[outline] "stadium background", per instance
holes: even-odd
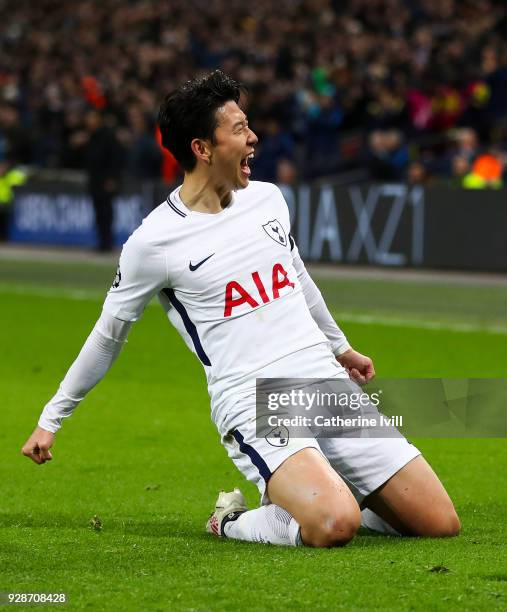
[[[258,498],[227,460],[210,421],[203,372],[156,308],[148,308],[118,363],[58,435],[54,462],[40,469],[19,457],[19,448],[89,332],[115,272],[117,253],[97,254],[93,212],[89,194],[91,113],[100,115],[108,147],[114,150],[115,238],[117,246],[181,178],[176,163],[158,146],[155,118],[161,96],[183,80],[219,67],[248,85],[247,113],[260,142],[253,165],[253,178],[278,182],[289,200],[296,238],[334,315],[358,349],[373,356],[380,377],[505,377],[507,324],[507,208],[504,188],[507,147],[507,11],[504,1],[388,0],[241,2],[121,1],[4,1],[0,3],[0,217],[4,241],[0,246],[0,314],[2,343],[0,439],[4,442],[0,520],[0,591],[68,592],[70,609],[269,610],[282,607],[324,609],[482,609],[505,606],[505,445],[498,439],[416,440],[454,498],[464,528],[461,538],[447,541],[396,540],[363,533],[346,549],[329,551],[283,549],[212,540],[201,529],[219,488],[243,487],[252,506]]]

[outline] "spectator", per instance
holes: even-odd
[[[178,177],[182,176],[180,168],[178,163],[172,154],[167,149],[162,147],[162,141],[159,127],[157,126],[155,130],[155,138],[158,147],[162,154],[161,178],[164,183],[171,185],[177,181]]]
[[[127,156],[126,165],[128,172],[128,176],[141,181],[154,181],[161,177],[161,172],[162,154],[154,136],[155,126],[148,126],[148,122],[146,116],[139,107],[135,106],[129,109],[129,115],[130,131],[127,137]]]
[[[478,139],[476,131],[471,128],[463,128],[456,131],[455,136],[455,144],[454,155],[466,158],[470,164],[474,160],[478,153]]]
[[[368,166],[370,178],[375,181],[391,181],[402,180],[408,163],[408,150],[402,140],[402,136],[400,132],[396,130],[375,130],[370,135],[369,139],[368,162]]]
[[[428,186],[432,184],[433,180],[425,164],[420,161],[414,161],[409,164],[407,172],[407,181],[409,185],[413,186],[417,185],[424,186]]]
[[[502,175],[503,171],[501,159],[491,153],[486,153],[478,157],[473,164],[471,172],[464,177],[463,182],[463,187],[467,189],[483,189],[487,188],[498,189],[503,186]]]
[[[85,116],[86,133],[83,137],[85,166],[88,176],[89,191],[92,198],[96,221],[98,244],[98,250],[102,252],[111,251],[113,244],[112,228],[113,216],[113,198],[118,193],[123,162],[123,152],[112,130],[105,125],[104,117],[98,110],[89,110]]]
[[[277,164],[276,183],[284,185],[294,186],[297,182],[297,171],[295,166],[293,162],[289,160],[281,158]]]
[[[471,166],[470,161],[465,155],[455,155],[452,159],[452,167],[451,176],[449,182],[449,186],[456,188],[460,188],[464,186],[464,180],[470,171]]]
[[[264,121],[260,123],[259,136],[259,143],[256,148],[254,163],[252,165],[256,179],[271,182],[276,181],[277,165],[280,159],[292,159],[294,152],[294,142],[292,137],[283,130],[277,118],[273,117],[267,117]]]
[[[0,161],[8,159],[11,164],[26,164],[30,163],[32,155],[32,149],[29,131],[21,122],[20,114],[17,108],[11,104],[0,104]]]
[[[312,98],[307,108],[307,127],[305,135],[306,161],[305,175],[309,178],[331,174],[339,169],[340,161],[339,138],[339,128],[343,119],[343,114],[337,99],[328,91]]]
[[[25,172],[19,168],[16,168],[6,160],[0,162],[0,241],[6,240],[8,236],[11,203],[14,196],[14,188],[19,186],[25,183],[27,178]]]

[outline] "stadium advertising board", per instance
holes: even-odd
[[[311,188],[302,184],[296,188],[281,187],[290,208],[294,235],[303,258],[308,261],[399,267],[419,267],[473,270],[507,271],[507,209],[504,191],[473,191],[449,189],[429,189],[401,184],[336,187],[327,185]]]
[[[306,261],[398,267],[420,267],[474,270],[507,270],[507,209],[504,191],[475,191],[426,188],[401,184],[334,186],[327,184],[312,186],[302,184],[295,187],[282,185],[281,189],[290,209],[294,236],[301,254]],[[16,242],[85,246],[95,246],[94,214],[90,199],[80,186],[53,183],[31,182],[18,191],[14,204],[10,230],[10,240]],[[121,245],[153,205],[165,199],[168,188],[164,185],[142,191],[126,191],[116,198],[114,205],[114,228],[115,244]]]
[[[92,247],[96,246],[95,219],[91,199],[81,186],[64,183],[31,182],[17,192],[12,211],[9,234],[10,241],[22,243],[65,245],[71,246]],[[132,191],[124,191],[113,201],[114,215],[113,227],[114,243],[119,246],[123,244],[131,233],[140,223],[147,211],[143,194]]]
[[[302,257],[308,260],[398,266],[422,265],[424,254],[424,225],[425,193],[419,186],[411,189],[401,184],[388,184],[365,187],[353,186],[346,188],[334,188],[328,185],[312,189],[304,185],[295,190],[285,187],[281,187],[290,208],[294,234]]]

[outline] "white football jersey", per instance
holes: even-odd
[[[120,320],[136,321],[152,297],[157,294],[171,322],[204,366],[212,405],[212,418],[222,432],[230,425],[234,405],[240,398],[255,392],[256,377],[332,377],[344,372],[332,353],[328,339],[314,321],[305,300],[293,263],[297,249],[291,236],[288,208],[280,190],[274,184],[252,181],[247,188],[233,193],[232,203],[216,215],[192,211],[181,202],[178,188],[169,195],[166,201],[149,214],[124,245],[116,278],[104,304],[105,311]]]

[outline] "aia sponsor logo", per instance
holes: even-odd
[[[250,273],[255,287],[255,292],[249,292],[237,281],[229,281],[226,286],[225,293],[225,297],[224,318],[231,317],[234,308],[247,304],[253,309],[258,307],[261,303],[266,304],[271,301],[279,298],[281,290],[287,286],[294,290],[295,284],[289,280],[288,273],[280,263],[275,263],[272,270],[271,278],[267,287],[257,271]]]

